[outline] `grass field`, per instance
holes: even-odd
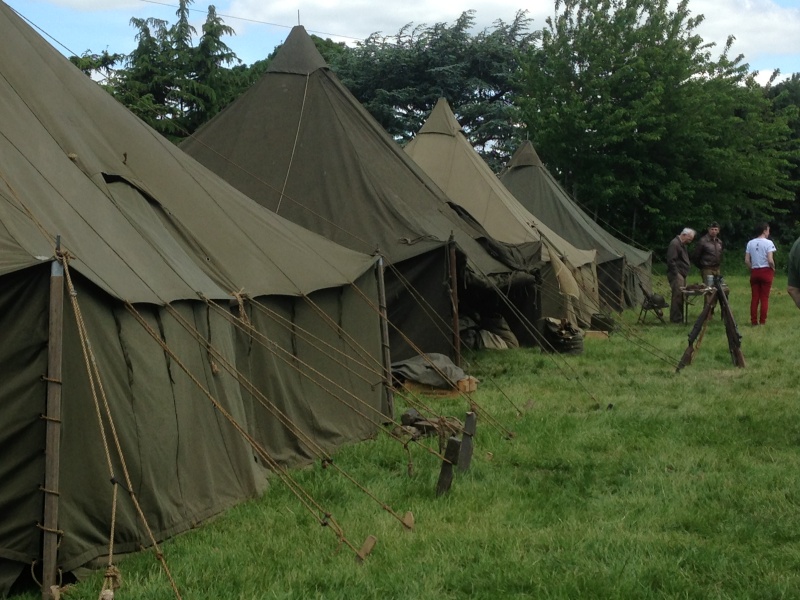
[[[362,565],[351,549],[301,505],[287,487],[276,481],[264,495],[195,530],[162,544],[162,551],[183,599],[340,599],[571,598],[800,598],[800,366],[797,333],[800,313],[785,292],[785,275],[779,275],[772,293],[770,317],[766,327],[749,327],[749,286],[745,276],[728,277],[731,305],[743,336],[744,370],[733,367],[719,316],[712,321],[692,364],[676,374],[676,365],[685,348],[690,325],[636,324],[637,310],[624,313],[621,327],[607,339],[587,339],[582,356],[547,355],[532,349],[484,352],[471,356],[469,372],[481,381],[472,397],[480,411],[473,464],[468,473],[457,473],[449,494],[439,497],[434,493],[441,460],[420,445],[403,446],[386,435],[338,452],[336,464],[369,492],[370,496],[334,469],[313,465],[292,475],[331,514],[356,549],[371,534],[379,541]],[[163,570],[151,551],[118,562],[124,582],[116,597],[128,600],[176,597]],[[467,399],[398,399],[399,411],[420,401],[440,414],[464,419]],[[97,599],[103,579],[99,572],[69,591],[67,598]],[[417,524],[408,532],[382,505],[400,516],[411,510]],[[423,444],[438,451],[435,438]]]

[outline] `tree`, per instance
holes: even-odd
[[[766,94],[773,100],[773,109],[786,117],[792,132],[791,135],[790,148],[800,148],[800,73],[794,73],[790,78],[775,85],[770,85]],[[794,201],[790,202],[786,215],[781,218],[777,228],[773,227],[773,237],[784,243],[784,247],[788,247],[800,234],[800,157],[792,158],[791,179],[795,184],[795,194]]]
[[[137,46],[127,58],[125,68],[118,71],[110,87],[113,94],[132,111],[162,134],[175,141],[187,136],[241,93],[248,75],[240,70],[228,70],[225,66],[239,62],[234,52],[222,40],[223,36],[236,34],[217,14],[213,5],[209,7],[198,44],[194,47],[195,28],[189,23],[189,8],[194,0],[179,0],[176,22],[170,26],[165,20],[132,18],[131,23],[137,30]]]
[[[202,27],[202,34],[197,47],[190,55],[192,57],[190,69],[192,85],[195,92],[193,109],[184,124],[187,131],[193,132],[203,123],[211,118],[232,101],[243,91],[239,85],[240,79],[235,71],[224,68],[228,65],[241,63],[234,52],[222,41],[222,37],[235,35],[235,31],[218,16],[214,6],[210,4],[205,22]]]
[[[472,144],[496,167],[502,164],[509,154],[519,121],[518,112],[512,101],[520,53],[527,52],[537,36],[529,31],[530,20],[524,11],[518,12],[512,24],[496,21],[493,28],[470,34],[475,22],[474,11],[466,11],[451,25],[444,23],[414,27],[407,25],[391,38],[373,34],[349,52],[342,52],[331,61],[331,66],[345,85],[395,139],[401,142],[411,139],[421,127],[439,97],[445,97],[453,108]]]
[[[791,151],[786,145],[789,133],[786,116],[771,110],[771,102],[749,73],[742,56],[730,59],[731,37],[719,58],[712,60],[713,44],[706,44],[695,30],[704,17],[691,17],[687,0],[682,0],[675,11],[668,10],[668,0],[558,0],[556,17],[547,19],[540,46],[524,60],[523,92],[518,99],[528,131],[542,158],[578,200],[597,217],[616,226],[628,236],[662,246],[683,226],[701,226],[712,218],[726,223],[728,230],[743,219],[774,214],[791,197],[788,170]]]
[[[103,83],[113,78],[115,71],[115,65],[124,60],[125,56],[118,53],[110,54],[107,49],[99,54],[87,50],[80,56],[72,56],[68,59],[85,74],[88,76],[96,79]]]

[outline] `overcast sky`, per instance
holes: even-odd
[[[191,7],[194,24],[198,29],[204,19],[208,5],[213,3],[225,22],[236,30],[237,35],[227,39],[228,44],[245,64],[249,64],[265,57],[284,40],[291,27],[299,23],[312,33],[338,41],[350,42],[363,39],[373,32],[392,35],[406,24],[452,23],[464,11],[474,8],[478,28],[490,27],[498,18],[510,23],[518,9],[527,9],[534,30],[542,28],[546,17],[553,14],[554,0],[390,0],[382,2],[378,0],[219,0],[215,2],[197,0]],[[729,35],[736,36],[732,55],[743,54],[751,69],[760,72],[758,80],[764,83],[774,68],[779,68],[784,77],[800,71],[800,0],[689,0],[689,7],[693,14],[706,16],[698,32],[706,42],[716,42],[720,51]],[[103,51],[129,53],[135,46],[135,29],[129,25],[130,17],[153,17],[175,22],[176,0],[4,0],[35,24],[50,42],[65,54]]]

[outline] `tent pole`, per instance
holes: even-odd
[[[452,232],[448,243],[449,259],[449,268],[451,296],[453,323],[453,342],[455,350],[455,365],[461,367],[461,344],[459,322],[458,285],[456,255],[456,246],[454,240],[454,235]]]
[[[394,401],[391,370],[391,359],[389,339],[388,320],[388,314],[384,276],[385,269],[383,256],[379,256],[377,267],[380,318],[381,324],[381,337],[383,356],[385,385],[387,405],[390,419],[394,419]]]
[[[60,446],[62,375],[64,269],[60,256],[60,235],[56,247],[56,259],[51,264],[49,316],[48,361],[46,413],[45,465],[43,531],[43,543],[42,558],[43,562],[42,585],[42,599],[48,600],[52,599],[51,586],[57,586],[57,554],[59,539],[58,524],[59,494]]]

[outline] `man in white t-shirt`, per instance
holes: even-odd
[[[760,223],[756,228],[756,237],[747,242],[745,257],[745,262],[750,270],[751,299],[750,312],[751,326],[763,325],[766,323],[769,304],[769,296],[774,278],[775,270],[774,255],[776,248],[773,242],[769,239],[770,227],[768,223]]]

